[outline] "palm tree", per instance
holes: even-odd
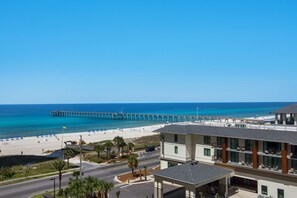
[[[124,141],[123,137],[119,136],[116,136],[113,140],[118,149],[118,156],[120,156],[120,151],[121,145]]]
[[[104,180],[103,185],[103,186],[105,197],[106,198],[110,197],[109,196],[109,192],[114,188],[114,183],[110,182],[105,182]]]
[[[117,191],[116,193],[116,197],[119,198],[120,196],[120,191]]]
[[[104,181],[102,180],[97,180],[96,184],[95,185],[95,189],[97,193],[97,197],[100,198],[104,197],[103,196],[104,190]]]
[[[121,154],[123,157],[124,148],[127,144],[123,141],[124,142],[121,142],[120,146],[121,150]]]
[[[86,192],[84,188],[84,181],[80,180],[73,180],[71,177],[67,187],[64,189],[63,193],[65,197],[81,198],[85,197]]]
[[[147,179],[147,166],[144,166],[144,170],[145,182]]]
[[[102,157],[101,156],[101,151],[102,153],[105,149],[105,146],[101,144],[99,144],[94,147],[94,151],[98,152],[97,153],[98,158]]]
[[[107,153],[107,158],[111,157],[110,156],[110,154],[111,148],[115,145],[111,142],[113,141],[107,140],[109,141],[106,141],[104,145],[106,149]]]
[[[68,149],[64,150],[63,154],[64,152],[64,158],[68,159],[67,160],[67,166],[69,169],[69,159],[75,156],[75,154],[72,149]]]
[[[74,171],[72,174],[73,178],[74,176],[77,181],[80,174],[80,171]]]
[[[130,155],[132,151],[132,147],[133,148],[136,146],[131,142],[130,141],[127,145],[129,150]]]
[[[131,155],[130,157],[129,155],[128,161],[128,165],[132,172],[133,177],[134,175],[134,171],[138,166],[138,161],[135,155]]]
[[[84,179],[84,189],[86,197],[89,198],[93,197],[94,193],[95,192],[98,179],[95,177],[90,176]]]
[[[59,177],[59,193],[61,190],[61,185],[62,175],[62,171],[65,167],[66,165],[65,161],[59,159],[55,160],[52,164],[53,168],[54,168],[58,171]]]

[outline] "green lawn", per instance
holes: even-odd
[[[12,177],[8,178],[2,178],[1,174],[0,176],[0,181],[5,181],[19,178],[23,178],[25,179],[28,177],[33,176],[50,173],[55,172],[57,170],[52,167],[53,159],[50,160],[46,161],[47,162],[34,163],[29,166],[25,165],[15,165],[11,167],[11,171],[12,171],[14,175]],[[69,167],[66,167],[65,170],[70,169],[78,167],[70,163]]]

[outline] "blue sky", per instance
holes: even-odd
[[[264,0],[260,1],[176,1],[172,0],[162,1],[77,1],[73,0],[69,1],[31,1],[0,1],[0,104],[37,103],[90,103],[113,102],[206,102],[259,101],[297,101],[297,1]]]

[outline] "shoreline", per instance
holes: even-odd
[[[64,142],[69,141],[79,141],[80,135],[82,135],[82,138],[86,143],[97,142],[105,140],[112,140],[116,136],[121,136],[125,139],[136,138],[145,136],[156,135],[153,131],[165,125],[166,124],[157,124],[153,125],[129,128],[118,129],[114,129],[103,131],[99,131],[81,132],[57,134],[45,136],[36,136],[24,137],[23,139],[13,140],[4,141],[0,142],[0,149],[1,151],[0,156],[15,155],[48,155],[51,153],[43,153],[50,150],[51,151],[61,149],[61,145],[65,146]]]

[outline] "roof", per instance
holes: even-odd
[[[293,113],[297,113],[297,104],[293,104],[286,106],[275,111],[273,112],[276,113],[288,113],[286,114]]]
[[[209,136],[224,137],[233,138],[248,139],[252,140],[269,141],[274,142],[287,143],[297,145],[297,131],[285,131],[277,130],[255,129],[240,128],[228,127],[209,126],[195,125],[180,125],[174,124],[176,125],[168,125],[162,128],[156,130],[155,132],[166,133],[186,135],[189,134],[193,134]]]
[[[151,173],[155,176],[160,177],[167,179],[176,181],[180,183],[185,183],[197,186],[198,185],[203,185],[217,180],[225,177],[229,177],[234,173],[233,170],[223,168],[215,166],[216,165],[209,165],[203,164],[196,162],[190,162],[192,163],[187,163],[185,164],[172,167]]]

